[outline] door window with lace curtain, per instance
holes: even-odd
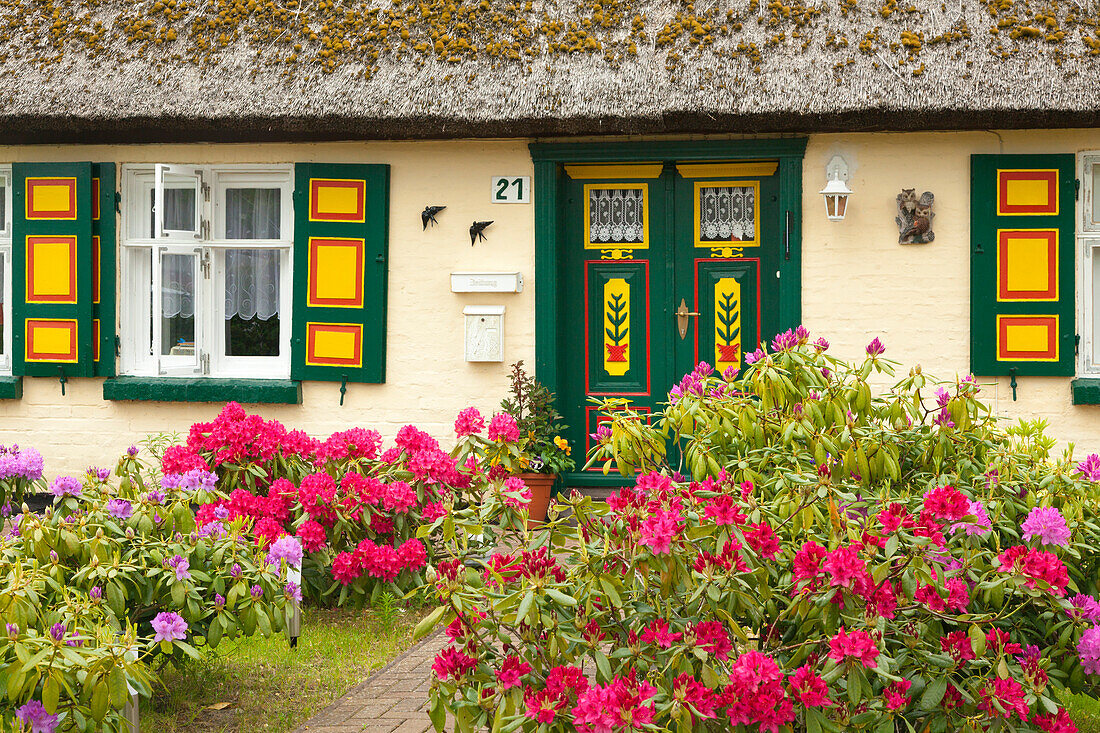
[[[11,165],[0,167],[0,374],[11,374],[11,334],[9,325],[11,321],[11,254],[12,240],[11,217]]]
[[[123,228],[123,281],[129,286],[124,290],[121,329],[124,339],[121,368],[126,374],[193,374],[234,377],[289,377],[290,289],[289,271],[292,241],[291,166],[237,166],[203,167],[173,165],[124,167],[124,184],[132,201],[146,202],[141,206],[127,206]]]

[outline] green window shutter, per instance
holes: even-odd
[[[92,293],[92,164],[88,162],[73,163],[14,163],[13,168],[12,318],[13,374],[18,375],[43,376],[90,376],[93,372]]]
[[[94,163],[92,167],[92,187],[93,191],[92,230],[93,247],[92,256],[92,324],[94,372],[96,376],[114,376],[116,361],[115,337],[116,279],[116,168],[115,163]]]
[[[971,371],[978,376],[1072,376],[1075,372],[1075,160],[1072,154],[1041,155],[971,155]]]
[[[385,381],[388,204],[389,166],[358,164],[296,164],[295,176],[294,311],[292,337],[292,379],[380,383]]]

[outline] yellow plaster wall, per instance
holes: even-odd
[[[925,371],[946,378],[969,372],[969,156],[973,153],[1065,153],[1100,149],[1100,132],[1085,130],[896,134],[837,134],[812,136],[804,160],[803,203],[803,322],[812,330],[826,335],[838,357],[861,357],[865,344],[876,334],[887,345],[887,356],[906,365],[921,364]],[[983,378],[984,396],[994,404],[997,413],[1014,421],[1018,417],[1043,417],[1051,422],[1050,434],[1077,444],[1077,454],[1100,451],[1100,406],[1072,406],[1069,378],[1020,377],[1018,381],[1018,400],[1013,402],[1007,378]],[[924,245],[898,245],[895,197],[903,187],[935,193],[934,242]],[[835,153],[844,156],[850,167],[852,195],[845,221],[827,222],[820,190],[825,184],[825,165]]]
[[[301,406],[256,405],[249,408],[318,436],[355,425],[377,428],[390,438],[403,425],[411,422],[443,438],[450,433],[455,414],[469,403],[490,412],[506,393],[508,364],[520,359],[534,367],[533,206],[490,203],[490,178],[494,175],[532,175],[533,167],[524,141],[209,145],[0,147],[0,161],[93,161],[186,163],[349,162],[391,164],[387,384],[379,385],[349,384],[344,406],[339,406],[339,383],[304,383]],[[0,444],[17,443],[39,447],[46,458],[48,475],[109,463],[116,453],[152,431],[186,431],[193,421],[213,419],[220,406],[203,403],[104,402],[101,379],[71,379],[62,398],[57,379],[27,377],[22,400],[0,400]],[[463,307],[471,304],[504,305],[504,363],[468,363],[464,361]],[[524,292],[516,294],[451,294],[449,274],[454,271],[520,271],[525,279]],[[485,232],[486,241],[470,246],[468,228],[474,219],[495,221]],[[429,204],[448,206],[437,217],[439,225],[422,231],[420,212]]]

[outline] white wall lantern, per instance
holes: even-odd
[[[820,192],[824,197],[827,219],[831,221],[839,221],[845,218],[848,200],[849,196],[853,193],[847,184],[849,173],[847,164],[841,156],[835,155],[826,166],[827,184]]]

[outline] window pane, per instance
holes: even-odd
[[[265,249],[230,249],[225,252],[225,344],[226,356],[278,356],[280,327],[280,251]]]
[[[167,356],[190,356],[195,354],[195,285],[194,274],[196,257],[192,255],[170,254],[162,254],[161,259],[161,354]]]
[[[6,207],[6,186],[4,181],[0,180],[0,230],[5,229],[6,227],[7,216]]]
[[[281,207],[281,188],[227,188],[225,194],[225,236],[229,239],[278,239],[280,235]]]
[[[5,354],[4,347],[5,333],[6,325],[4,317],[4,299],[6,276],[6,260],[4,255],[0,254],[0,355]]]
[[[168,231],[195,231],[195,212],[196,200],[194,188],[171,188],[166,183],[164,191],[164,197],[165,215],[163,221],[163,230]],[[149,237],[155,237],[155,191],[150,190],[150,222]]]
[[[1100,161],[1096,161],[1091,165],[1092,173],[1092,179],[1091,183],[1092,187],[1092,221],[1096,223],[1100,222],[1100,193]]]
[[[1094,247],[1091,252],[1092,268],[1092,308],[1093,312],[1092,337],[1092,344],[1093,352],[1091,360],[1094,368],[1100,365],[1100,247]]]

